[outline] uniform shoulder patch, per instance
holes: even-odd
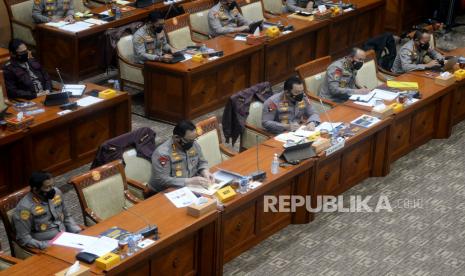
[[[169,160],[170,159],[166,156],[160,156],[158,159],[159,162],[162,167],[164,167],[167,163]]]
[[[268,112],[271,112],[277,109],[277,107],[275,103],[274,102],[270,102],[270,104],[268,106]]]
[[[338,68],[336,68],[334,72],[334,77],[337,81],[338,80],[341,78],[343,72],[342,69]]]
[[[30,212],[27,210],[21,210],[20,213],[20,218],[23,220],[28,220],[30,217]]]

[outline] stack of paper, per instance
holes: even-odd
[[[168,193],[165,193],[165,196],[178,208],[180,208],[188,206],[194,203],[197,199],[197,198],[189,188],[185,187],[184,187]]]
[[[375,90],[371,91],[375,93],[374,98],[379,99],[390,101],[392,101],[397,98],[399,94],[394,92],[389,91],[380,89],[373,89]]]
[[[54,27],[59,28],[68,24],[68,22],[63,21],[59,21],[57,22],[49,22],[45,24],[45,25]]]
[[[88,96],[78,100],[77,102],[78,106],[84,107],[97,103],[101,101],[103,101],[104,100],[96,97],[90,96]]]
[[[79,21],[73,24],[70,24],[60,27],[60,29],[66,31],[76,33],[87,29],[91,27],[93,24],[82,21]]]
[[[82,250],[82,252],[86,252],[94,254],[100,257],[112,251],[118,247],[118,240],[111,238],[103,236],[98,238],[96,237],[66,232],[61,232],[52,242],[53,245],[58,245],[63,246],[70,247]]]
[[[102,25],[108,23],[108,22],[101,20],[93,18],[89,18],[89,19],[84,20],[84,22],[97,25]]]
[[[372,92],[371,92],[367,94],[355,94],[351,95],[349,99],[353,101],[368,102],[372,99],[375,93],[373,90]]]

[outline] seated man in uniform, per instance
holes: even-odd
[[[9,98],[16,98],[33,99],[41,95],[48,94],[52,88],[49,76],[39,63],[39,62],[32,58],[31,54],[28,50],[26,44],[22,41],[18,39],[13,39],[9,44],[9,50],[11,58],[9,62],[5,64],[3,68],[6,90]]]
[[[53,239],[58,233],[65,231],[73,233],[79,233],[81,229],[68,212],[61,191],[54,187],[54,181],[50,173],[43,172],[33,172],[29,181],[31,190],[20,201],[16,207],[12,218],[16,233],[17,239],[20,245],[33,248],[44,249],[49,246],[49,241]]]
[[[284,91],[278,93],[268,98],[265,102],[263,107],[262,124],[267,131],[274,134],[282,133],[288,131],[295,131],[302,125],[306,125],[308,130],[312,130],[320,123],[320,117],[314,110],[309,100],[304,92],[304,87],[302,81],[296,77],[291,77],[284,82]]]
[[[414,34],[413,39],[403,45],[398,52],[393,64],[391,71],[395,73],[401,74],[407,72],[417,70],[422,70],[429,69],[435,67],[439,67],[440,65],[439,61],[445,59],[442,55],[435,50],[431,48],[429,43],[431,34],[430,34],[425,30],[417,30]]]
[[[191,121],[181,121],[175,127],[173,131],[173,136],[158,147],[154,152],[152,156],[152,177],[149,183],[149,187],[156,193],[170,187],[199,186],[207,188],[214,180],[213,176],[209,171],[207,162],[204,158],[200,147],[195,141],[197,137],[196,127]]]
[[[309,12],[313,11],[313,8],[323,4],[324,1],[320,0],[311,1],[305,0],[287,0],[286,3],[286,8],[288,12],[295,12],[300,11],[305,12]]]
[[[74,11],[73,0],[34,0],[32,15],[34,22],[38,23],[57,22],[62,20],[66,22],[74,23]]]
[[[220,0],[217,4],[210,9],[208,13],[208,22],[210,31],[210,35],[213,37],[230,33],[239,32],[245,32],[249,30],[249,26],[251,22],[244,18],[237,8],[237,3],[232,0]]]
[[[142,64],[146,61],[156,61],[169,60],[173,58],[172,54],[175,49],[168,44],[168,40],[164,31],[164,18],[159,12],[153,12],[149,14],[148,21],[134,33],[133,37],[134,55],[136,62]]]
[[[364,61],[366,58],[366,53],[362,50],[358,48],[353,48],[348,56],[342,58],[334,62],[328,67],[324,81],[319,90],[319,96],[330,100],[337,103],[341,103],[347,101],[352,94],[366,94],[370,92],[370,90],[362,87],[356,83],[356,79],[357,71],[362,68]]]

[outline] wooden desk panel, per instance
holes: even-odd
[[[40,276],[48,275],[52,276],[56,273],[69,267],[71,265],[66,262],[56,258],[44,255],[35,255],[25,260],[18,264],[12,266],[6,270],[0,272],[1,275],[17,276],[32,275],[42,275]]]
[[[409,31],[413,25],[422,23],[425,18],[432,17],[433,13],[433,5],[423,0],[387,0],[386,9],[386,20],[385,27],[386,31],[392,32],[399,35],[403,32]]]
[[[146,62],[144,68],[145,90],[145,112],[150,117],[171,122],[175,122],[181,119],[191,119],[217,109],[225,104],[230,95],[238,91],[251,86],[261,81],[263,76],[262,70],[263,58],[262,45],[251,46],[239,41],[235,41],[230,37],[218,37],[205,43],[208,47],[224,51],[224,56],[216,60],[199,63],[190,60],[174,64],[167,64],[156,62]]]
[[[28,175],[35,170],[46,170],[54,174],[60,174],[83,165],[93,160],[97,149],[104,141],[127,132],[131,130],[131,120],[130,115],[131,107],[128,93],[121,93],[115,97],[84,108],[80,107],[76,110],[63,116],[57,114],[61,109],[57,106],[45,107],[45,112],[34,115],[34,122],[28,129],[14,133],[0,131],[0,163],[11,169],[6,172],[0,174],[0,193],[4,195],[17,190],[25,186]],[[87,84],[87,91],[95,89],[102,90],[106,88],[92,84]],[[44,100],[45,96],[33,100],[41,105]],[[11,107],[10,112],[14,113]]]
[[[185,208],[176,208],[163,194],[160,193],[132,207],[131,211],[142,216],[151,223],[158,226],[160,237],[152,246],[138,252],[105,273],[108,275],[222,275],[222,269],[218,260],[218,212],[215,210],[199,218],[188,216]],[[146,226],[144,221],[128,211],[124,211],[85,230],[81,234],[95,236],[105,231],[110,227],[117,226],[132,232],[135,232]],[[75,262],[75,256],[78,252],[76,249],[58,246],[52,246],[43,253],[71,264]],[[93,264],[90,269],[95,273],[102,273],[103,271],[99,269]]]

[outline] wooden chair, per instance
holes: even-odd
[[[8,9],[8,11],[12,28],[13,37],[23,40],[27,44],[34,47],[36,46],[36,42],[34,36],[35,24],[32,17],[32,12],[33,0],[18,0],[20,1],[12,0],[4,0]]]
[[[138,63],[134,62],[134,50],[132,41],[133,37],[132,35],[121,37],[117,44],[117,50],[118,64],[119,68],[118,72],[122,90],[124,90],[124,84],[127,82],[142,88],[144,87],[143,65]]]
[[[0,70],[0,112],[4,110],[10,103],[8,100],[7,94],[6,87],[5,83],[4,78],[3,70]]]
[[[16,232],[12,222],[12,218],[15,208],[21,199],[30,191],[30,187],[26,187],[16,192],[6,196],[0,199],[0,215],[2,219],[8,239],[10,248],[11,255],[17,258],[25,259],[41,251],[40,250],[31,248],[23,247],[17,242],[16,236]]]
[[[3,251],[0,251],[0,271],[3,271],[7,269],[13,265],[20,263],[23,260],[14,257],[3,254]]]
[[[257,21],[264,20],[268,17],[265,13],[265,11],[263,7],[263,4],[261,0],[238,0],[237,2],[243,17],[251,22],[255,22]]]
[[[237,154],[237,153],[231,150],[224,145],[222,139],[218,121],[216,117],[213,116],[196,124],[197,131],[199,136],[197,142],[201,146],[202,152],[204,157],[208,162],[209,167],[212,167],[228,159]]]
[[[184,49],[188,46],[192,46],[197,44],[192,38],[192,34],[190,22],[190,14],[183,14],[178,16],[171,18],[165,21],[165,26],[164,28],[171,46],[177,49]]]
[[[125,207],[129,207],[141,201],[131,194],[129,190],[123,166],[120,160],[116,160],[107,164],[75,177],[70,180],[76,191],[79,199],[85,223],[87,225],[98,223],[107,218],[117,214],[124,210]]]
[[[356,79],[358,84],[362,86],[366,86],[369,89],[373,89],[381,85],[385,84],[387,78],[378,71],[378,66],[376,58],[376,54],[374,50],[370,50],[365,53],[367,58],[364,63],[361,69],[358,71]]]
[[[322,83],[325,79],[327,67],[331,64],[331,56],[327,56],[306,63],[299,66],[295,69],[302,81],[303,81],[307,96],[311,101],[315,109],[320,113],[332,108],[336,106],[337,104],[329,100],[318,97],[318,92]],[[323,103],[324,107],[321,106],[320,99]]]
[[[200,41],[207,40],[211,38],[209,34],[208,13],[209,9],[213,7],[216,3],[212,0],[197,0],[199,1],[194,1],[183,4],[182,6],[185,12],[189,14],[190,22],[191,26],[192,36],[195,40]]]
[[[259,101],[255,101],[250,104],[249,110],[249,114],[246,120],[245,129],[241,136],[240,147],[241,151],[252,147],[256,145],[258,138],[258,144],[273,137],[274,135],[268,132],[263,128],[262,123],[263,103]]]
[[[285,5],[282,0],[262,0],[263,2],[263,7],[266,12],[275,15],[279,15],[284,13],[285,11]]]
[[[8,45],[8,44],[12,37],[12,27],[10,21],[10,16],[8,10],[6,1],[0,1],[0,45]]]

